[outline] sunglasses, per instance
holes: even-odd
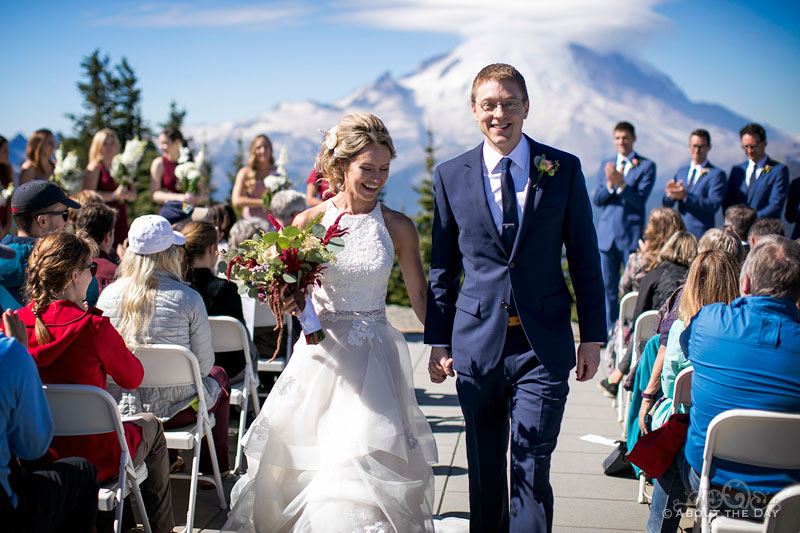
[[[92,277],[95,277],[98,269],[98,264],[95,262],[91,262],[89,266],[87,268],[90,270]]]
[[[62,216],[62,217],[65,222],[68,221],[69,210],[64,210],[62,211],[57,211],[41,212],[37,214],[42,215],[58,215]]]

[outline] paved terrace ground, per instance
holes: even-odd
[[[573,379],[557,448],[552,459],[551,480],[556,498],[554,532],[644,531],[649,507],[636,502],[637,481],[607,477],[602,473],[601,464],[612,448],[580,439],[583,435],[594,434],[613,439],[619,438],[622,429],[608,400],[603,397],[596,385],[599,375],[592,382],[579,384]],[[434,513],[440,516],[468,517],[467,468],[462,416],[458,404],[453,379],[438,385],[430,383],[426,371],[428,351],[421,341],[421,334],[407,333],[413,366],[417,398],[430,423],[437,440],[440,462],[434,466],[436,495]],[[214,491],[200,490],[195,521],[195,531],[219,531],[225,521],[226,513],[217,507]],[[188,498],[188,481],[173,481],[173,506],[178,532],[184,527]],[[226,495],[230,494],[235,479],[231,476],[224,481]],[[231,433],[231,458],[236,441]]]

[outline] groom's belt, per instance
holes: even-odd
[[[513,327],[520,326],[521,322],[519,316],[509,316],[508,321],[507,323],[508,327]]]

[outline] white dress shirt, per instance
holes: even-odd
[[[500,162],[505,156],[512,160],[512,164],[510,168],[517,200],[517,210],[518,220],[520,225],[523,217],[523,209],[527,197],[530,172],[530,148],[526,138],[522,137],[516,147],[506,156],[495,151],[488,143],[483,142],[483,174],[484,188],[487,200],[495,225],[500,233],[503,219],[502,198],[502,180],[503,174]]]
[[[751,182],[753,179],[757,180],[760,172],[762,172],[767,160],[766,154],[757,164],[751,160],[749,160],[748,164],[746,182],[747,187],[749,187]]]
[[[698,181],[701,176],[702,169],[708,165],[708,160],[699,165],[694,164],[694,162],[690,163],[689,171],[687,175],[686,182],[686,188],[691,186]],[[692,177],[694,171],[694,177]]]

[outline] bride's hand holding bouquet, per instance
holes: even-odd
[[[319,223],[320,216],[303,229],[293,226],[282,227],[273,217],[268,216],[277,231],[262,234],[260,238],[244,241],[237,248],[227,252],[219,266],[220,272],[226,272],[229,280],[233,278],[243,282],[238,292],[268,303],[275,316],[279,335],[273,360],[278,353],[282,338],[283,317],[287,310],[293,310],[292,299],[301,312],[298,316],[308,344],[319,344],[325,336],[310,300],[310,293],[314,285],[318,285],[327,264],[335,261],[335,255],[345,247],[342,237],[347,230],[339,226],[340,215],[328,229]]]

